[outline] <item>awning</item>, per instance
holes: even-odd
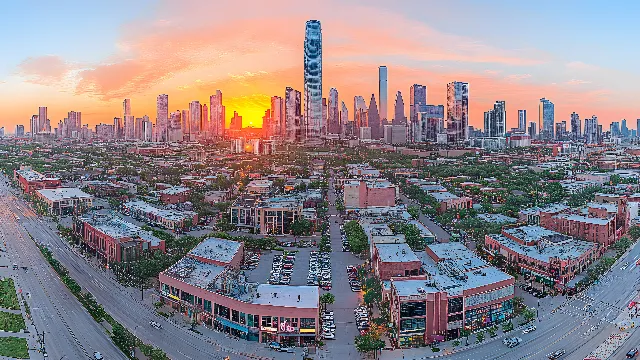
[[[279,335],[282,337],[298,337],[296,336],[305,337],[315,337],[315,334],[311,334],[295,333],[280,333]]]
[[[247,333],[248,333],[248,328],[235,323],[228,320],[224,318],[217,316],[216,319],[218,321],[224,326],[230,327],[230,328]]]

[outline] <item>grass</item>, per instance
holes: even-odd
[[[11,332],[18,332],[26,328],[24,320],[21,314],[16,314],[4,312],[0,312],[0,330]]]
[[[0,340],[0,356],[18,359],[29,359],[27,340],[23,338],[9,337],[2,337]]]
[[[8,278],[0,280],[0,307],[2,308],[14,310],[20,310],[18,299],[16,293],[13,279]]]

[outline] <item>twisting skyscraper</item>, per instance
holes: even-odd
[[[316,20],[310,20],[306,22],[304,46],[304,125],[305,137],[307,140],[314,139],[319,139],[322,127],[323,127],[322,120],[322,34],[320,21]]]

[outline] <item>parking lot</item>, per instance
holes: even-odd
[[[309,270],[309,263],[310,253],[315,250],[311,248],[299,248],[301,249],[291,248],[287,251],[297,251],[291,275],[291,279],[289,285],[302,286],[307,285],[307,278]],[[280,251],[263,251],[260,257],[260,260],[257,267],[252,270],[245,270],[249,282],[268,283],[269,281],[270,275],[272,268],[273,260],[275,255],[281,255],[284,253]]]

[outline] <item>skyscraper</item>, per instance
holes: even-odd
[[[540,134],[540,138],[544,140],[550,140],[554,139],[554,104],[550,101],[545,98],[541,98],[539,105],[539,120]]]
[[[38,132],[40,124],[39,121],[39,115],[32,115],[31,119],[30,120],[30,131],[31,137],[35,137],[35,136]]]
[[[640,118],[636,120],[637,124],[636,130],[636,134],[639,138],[640,136]]]
[[[468,118],[469,100],[468,83],[455,81],[447,84],[447,142],[452,144],[461,143],[468,140]]]
[[[168,107],[168,94],[162,94],[157,96],[157,107],[156,122],[157,142],[165,142],[169,141],[168,130],[168,118],[169,114]],[[143,135],[142,137],[144,138],[144,123],[142,128]]]
[[[333,134],[339,134],[340,132],[339,106],[338,101],[339,101],[338,96],[338,92],[336,88],[331,88],[329,92],[328,107],[328,133]]]
[[[124,138],[124,129],[122,121],[122,118],[114,117],[114,139],[120,139]]]
[[[234,114],[231,120],[230,129],[230,130],[234,130],[238,131],[242,129],[243,124],[242,121],[242,116],[241,116],[236,112],[238,111],[234,111]]]
[[[365,100],[362,96],[354,96],[354,112],[353,133],[358,135],[359,127],[368,127],[367,118],[367,108]]]
[[[620,128],[620,123],[618,122],[611,122],[610,127],[610,133],[611,137],[618,137],[621,135]]]
[[[202,109],[201,115],[200,126],[200,128],[201,132],[208,132],[209,130],[209,119],[208,108],[206,104],[202,104],[201,110]]]
[[[582,126],[579,114],[573,112],[570,117],[570,122],[571,138],[574,140],[580,139],[582,136]],[[586,128],[586,123],[585,126]]]
[[[200,132],[200,125],[202,113],[202,107],[200,103],[196,100],[189,103],[190,122],[189,120],[190,125],[190,129],[189,133],[190,137],[190,140],[194,140],[196,135]]]
[[[326,135],[327,128],[327,124],[328,110],[327,98],[322,98],[322,119],[321,123],[322,123],[321,131],[321,135]]]
[[[518,130],[522,132],[526,132],[527,123],[526,114],[526,110],[518,110]]]
[[[534,122],[530,122],[529,124],[528,133],[531,139],[533,139],[535,138],[537,134],[536,123]]]
[[[293,142],[300,141],[302,133],[300,124],[301,110],[301,93],[288,86],[285,90],[285,140]]]
[[[506,136],[506,106],[505,101],[496,101],[493,109],[488,111],[484,113],[484,128],[485,136],[492,137],[502,137]]]
[[[394,107],[394,117],[392,121],[393,126],[394,125],[405,125],[405,127],[407,123],[407,119],[404,114],[404,102],[402,96],[401,91],[397,91]]]
[[[367,121],[368,125],[371,129],[371,139],[378,140],[382,135],[382,131],[381,133],[382,128],[379,115],[375,97],[375,94],[372,94],[369,106],[367,112]]]
[[[444,105],[423,105],[421,110],[417,115],[417,125],[414,130],[412,141],[416,142],[437,141],[437,134],[444,132]]]
[[[420,105],[427,105],[427,90],[426,86],[417,84],[413,84],[410,88],[410,102],[409,106],[410,118],[411,122],[417,121],[417,113],[420,112]]]
[[[41,133],[45,132],[46,128],[46,122],[48,118],[47,111],[47,107],[39,107],[39,111],[36,126],[37,126],[36,131],[36,133]]]
[[[177,110],[177,111],[171,113],[170,116],[168,126],[169,130],[168,131],[168,141],[174,142],[183,140],[182,127],[182,115],[181,111]],[[143,132],[144,135],[144,129]]]
[[[590,144],[595,144],[599,143],[598,126],[599,128],[598,119],[594,114],[591,118],[586,118],[584,121],[584,139],[585,143]]]
[[[283,98],[278,96],[273,96],[271,99],[271,108],[270,112],[271,122],[272,127],[271,132],[271,136],[276,136],[282,138],[285,136],[284,132],[285,128],[284,124],[285,116],[285,106]]]
[[[320,21],[316,20],[308,20],[306,24],[304,46],[304,111],[305,139],[309,140],[314,139],[319,139],[322,127],[323,127],[322,120],[322,33]]]
[[[210,105],[209,109],[210,113],[211,132],[211,136],[215,138],[221,138],[224,136],[225,124],[225,108],[222,103],[222,94],[220,90],[216,90],[215,94],[210,96]]]
[[[24,125],[18,125],[16,126],[15,135],[17,137],[24,137]]]
[[[182,140],[189,140],[191,130],[190,127],[191,126],[190,121],[190,114],[189,110],[182,110],[182,117],[181,115],[182,124],[181,128],[183,137]]]
[[[379,98],[378,96],[380,106],[379,107],[379,115],[381,122],[385,122],[388,118],[388,71],[386,66],[379,66]]]
[[[621,122],[621,136],[624,137],[628,137],[629,135],[629,130],[627,126],[627,122],[626,119],[622,119]]]
[[[348,117],[348,110],[343,100],[341,103],[340,118],[339,129],[339,133],[342,138],[344,136],[345,128],[349,122]]]

